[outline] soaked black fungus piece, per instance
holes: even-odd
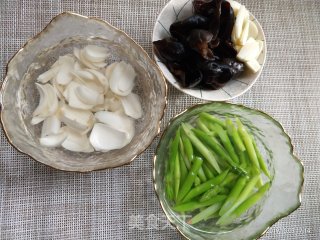
[[[186,52],[185,48],[183,44],[175,40],[170,38],[166,38],[166,39],[160,40],[153,42],[154,50],[154,51],[156,55],[161,61],[166,62],[180,62],[184,59],[186,58]]]
[[[222,87],[231,79],[233,75],[232,72],[231,67],[226,64],[212,61],[207,61],[202,65],[201,70],[203,74],[203,82],[202,80],[201,86],[208,89],[218,89]]]
[[[219,45],[219,46],[214,49],[214,54],[215,54],[221,58],[236,58],[237,54],[237,52],[233,47],[232,43],[227,41],[221,41]]]
[[[194,0],[193,3],[193,10],[195,14],[199,14],[205,16],[211,16],[216,14],[218,9],[220,12],[220,8],[222,0]]]
[[[190,47],[192,49],[200,54],[203,58],[208,59],[213,59],[214,57],[213,53],[209,47],[208,44],[212,39],[213,35],[208,31],[199,29],[195,29],[191,31],[187,39],[188,44]]]
[[[168,67],[170,71],[176,78],[180,85],[184,88],[192,88],[197,86],[202,80],[202,72],[198,69],[195,67],[191,67],[186,64],[170,63],[169,62]]]
[[[233,78],[240,75],[244,70],[244,64],[242,62],[238,62],[236,59],[230,58],[226,58],[222,60],[222,62],[230,67],[232,74],[232,78]]]
[[[180,41],[184,42],[191,30],[196,29],[204,29],[208,28],[209,22],[208,18],[200,15],[194,15],[192,16],[187,18],[182,21],[179,21],[172,24],[171,25],[169,30],[172,36]]]
[[[219,32],[219,38],[231,42],[231,36],[235,20],[235,17],[233,9],[228,1],[223,1],[221,5],[220,25]]]

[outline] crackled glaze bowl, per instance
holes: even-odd
[[[161,205],[168,219],[177,229],[182,234],[188,239],[197,240],[217,239],[222,240],[239,239],[254,239],[258,238],[266,232],[268,228],[280,219],[288,215],[299,207],[301,203],[301,195],[303,180],[303,166],[299,159],[293,154],[293,147],[290,138],[285,132],[281,124],[267,114],[255,109],[251,109],[241,105],[237,105],[223,102],[213,102],[215,103],[199,104],[189,108],[171,120],[162,135],[155,154],[153,170],[154,187],[159,199]],[[178,126],[183,122],[188,122],[201,112],[207,112],[221,118],[228,117],[232,118],[237,117],[243,122],[246,127],[255,138],[258,146],[264,159],[265,159],[271,175],[271,186],[268,192],[262,200],[238,219],[232,226],[224,227],[220,227],[215,224],[216,219],[211,219],[195,225],[190,225],[186,223],[186,216],[178,213],[171,209],[172,204],[166,197],[164,186],[164,174],[167,157],[169,142],[174,135]]]
[[[225,86],[217,90],[206,90],[196,89],[182,88],[174,76],[169,70],[164,63],[161,62],[155,54],[153,54],[156,62],[166,78],[175,88],[184,93],[203,100],[214,101],[226,101],[237,97],[243,94],[251,88],[261,74],[266,58],[267,49],[265,36],[262,27],[256,18],[250,13],[250,20],[255,21],[258,31],[258,40],[262,40],[264,45],[262,53],[259,56],[258,61],[262,68],[256,73],[252,73],[248,70],[244,71],[240,76],[227,82]],[[192,15],[192,0],[170,0],[160,13],[157,19],[153,30],[152,41],[155,41],[166,38],[171,36],[169,30],[171,24],[177,21],[180,21]]]
[[[166,84],[161,72],[143,49],[123,32],[104,21],[66,12],[55,17],[43,31],[30,40],[26,44],[10,61],[7,68],[7,74],[1,89],[0,101],[1,105],[1,120],[4,131],[10,143],[20,151],[45,164],[58,169],[70,171],[78,171],[82,172],[115,167],[130,163],[136,156],[147,148],[159,131],[159,124],[162,117],[166,103]],[[47,148],[39,145],[39,140],[41,124],[34,126],[30,124],[32,114],[38,103],[39,95],[35,86],[35,81],[40,74],[44,72],[61,56],[72,52],[74,47],[83,47],[89,44],[102,46],[108,49],[112,56],[110,62],[123,60],[131,64],[137,73],[136,85],[133,91],[139,94],[144,112],[143,116],[136,124],[136,133],[130,144],[121,149],[108,152],[77,153],[59,148]]]

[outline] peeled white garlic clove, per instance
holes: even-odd
[[[82,132],[86,132],[90,130],[94,122],[94,116],[91,111],[78,109],[72,108],[65,104],[62,104],[60,111],[60,120],[68,126],[73,129],[75,129]]]
[[[120,99],[122,103],[123,109],[124,107],[124,112],[129,116],[135,119],[138,119],[142,117],[142,108],[140,100],[138,95],[133,93],[130,93],[128,96],[122,97]]]
[[[90,105],[95,105],[102,104],[104,101],[104,95],[94,90],[82,85],[79,85],[75,90],[75,92],[78,98],[84,103]]]
[[[90,137],[89,139],[91,144],[94,148],[97,151],[101,151],[105,152],[116,149],[119,149],[123,147],[127,144],[127,137],[125,133],[120,131],[118,131],[109,126],[105,124],[99,123],[95,123],[91,132]]]
[[[58,84],[55,80],[54,78],[51,82],[56,94],[58,98],[59,99],[63,101],[65,101],[65,97],[63,95],[64,89],[65,91],[64,86]]]
[[[93,152],[94,150],[90,143],[86,134],[81,134],[69,128],[65,127],[64,128],[64,129],[66,133],[66,139],[62,142],[61,146],[66,149],[71,151],[78,152]]]
[[[250,20],[249,23],[249,29],[248,38],[250,38],[250,37],[254,39],[256,39],[258,36],[258,29],[256,25],[253,21]]]
[[[58,99],[54,89],[51,84],[46,84],[44,85],[36,83],[36,86],[38,90],[40,95],[40,99],[38,107],[37,107],[33,113],[33,116],[43,117],[47,117],[52,115],[57,111],[58,105]]]
[[[55,78],[55,77],[57,73],[57,68],[52,68],[38,76],[37,81],[41,83],[46,83],[54,78]]]
[[[259,43],[255,40],[252,38],[251,37],[241,49],[237,55],[237,59],[238,59],[241,61],[246,62],[253,59],[256,59],[259,53]]]
[[[117,66],[118,62],[115,62],[107,66],[106,70],[105,71],[105,75],[109,80],[110,78],[112,73],[115,67]]]
[[[98,122],[103,123],[107,125],[116,130],[126,133],[127,141],[127,143],[129,143],[133,137],[135,132],[135,123],[133,119],[123,114],[119,113],[112,112],[106,111],[101,111],[94,114],[97,121]]]
[[[61,127],[61,122],[57,116],[54,115],[45,119],[42,126],[41,137],[45,137],[51,135],[58,134]]]
[[[134,80],[136,76],[136,74],[132,66],[122,61],[117,64],[114,68],[109,79],[110,89],[115,93],[121,96],[125,96],[129,94],[132,90],[134,86]]]
[[[40,145],[47,147],[57,147],[61,145],[65,140],[67,136],[65,132],[64,131],[60,131],[59,133],[42,137],[39,139]]]
[[[87,45],[83,50],[83,55],[87,60],[92,62],[95,63],[104,62],[109,55],[106,48],[98,46],[92,45]]]
[[[79,53],[80,60],[83,65],[89,68],[93,69],[97,69],[105,67],[107,64],[103,62],[92,62],[88,59],[86,57],[84,53],[84,50],[80,50]]]

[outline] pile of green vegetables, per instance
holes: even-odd
[[[170,140],[168,158],[165,175],[165,189],[167,199],[173,204],[172,209],[182,214],[191,215],[192,217],[187,219],[187,223],[193,224],[213,218],[216,218],[216,224],[222,226],[229,225],[254,205],[265,195],[269,188],[271,177],[265,162],[257,146],[253,136],[249,133],[240,120],[236,118],[235,123],[229,118],[223,120],[204,112],[199,114],[193,124],[187,123],[181,123],[172,139]]]

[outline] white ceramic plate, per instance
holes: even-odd
[[[163,63],[153,54],[156,62],[166,78],[174,87],[187,94],[200,99],[212,101],[224,101],[232,99],[241,95],[251,88],[259,77],[262,71],[266,58],[266,43],[264,34],[261,26],[251,13],[250,15],[250,19],[255,22],[259,32],[258,39],[264,41],[264,48],[258,59],[258,61],[262,67],[258,72],[254,74],[249,72],[248,70],[235,79],[230,80],[224,87],[218,90],[210,90],[188,89],[181,87],[173,75]],[[172,0],[163,8],[156,21],[153,32],[152,41],[156,41],[170,36],[169,29],[170,26],[173,22],[182,20],[192,15],[192,0]]]

